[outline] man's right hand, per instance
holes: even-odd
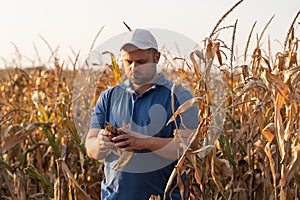
[[[106,130],[105,129],[101,129],[99,132],[97,137],[98,141],[99,149],[100,147],[101,151],[105,151],[110,150],[114,147],[114,143],[112,142],[111,141],[109,137],[107,136],[111,134]]]
[[[115,145],[111,142],[110,142],[109,138],[103,135],[103,132],[105,135],[105,130],[96,128],[92,128],[91,130],[90,128],[86,138],[85,145],[87,152],[88,156],[92,158],[97,160],[101,160],[105,158],[110,149],[112,149],[114,146]]]

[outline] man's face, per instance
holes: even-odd
[[[148,50],[142,50],[138,49],[129,52],[125,52],[123,56],[123,65],[125,69],[125,72],[127,76],[134,85],[142,85],[148,83],[152,81],[156,74],[156,69],[155,56],[152,51]]]

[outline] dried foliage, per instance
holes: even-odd
[[[102,166],[101,162],[91,160],[87,157],[83,143],[88,126],[91,112],[96,99],[100,93],[115,81],[113,74],[110,70],[101,72],[101,76],[97,73],[84,69],[71,71],[62,69],[58,59],[54,58],[55,69],[49,69],[42,67],[23,69],[17,67],[13,69],[2,70],[0,89],[1,98],[0,103],[0,138],[1,143],[0,152],[0,193],[1,199],[35,199],[39,198],[46,199],[100,199],[100,183],[103,178]]]
[[[234,43],[238,21],[233,25],[218,28],[226,16],[243,1],[238,1],[218,22],[204,44],[204,50],[191,52],[189,59],[173,59],[182,62],[182,68],[176,68],[166,72],[168,77],[177,82],[178,78],[187,85],[196,97],[185,103],[176,111],[170,121],[192,106],[198,106],[201,111],[199,115],[200,124],[187,143],[179,145],[185,149],[170,178],[169,183],[176,178],[178,186],[184,199],[299,199],[300,173],[299,169],[300,161],[300,75],[298,39],[295,35],[295,30],[297,14],[288,33],[283,52],[278,52],[273,59],[265,55],[259,44],[263,38],[261,33],[248,64],[246,57],[242,66],[234,66]],[[39,66],[31,69],[23,69],[19,66],[1,71],[0,98],[0,199],[100,199],[101,180],[103,179],[102,162],[92,160],[87,157],[83,143],[88,126],[91,112],[97,98],[102,91],[122,80],[122,74],[116,62],[116,58],[110,53],[112,63],[99,73],[87,68],[75,69],[79,54],[73,63],[73,70],[66,70],[54,54],[50,46],[54,70]],[[233,28],[232,41],[226,42],[214,37],[216,32],[225,31]],[[198,140],[199,148],[195,151],[189,150],[193,140]],[[248,50],[251,36],[255,25],[253,25],[247,43],[244,56]],[[186,173],[186,185],[180,178],[181,173]],[[165,187],[166,191],[172,190],[170,183]],[[161,199],[154,195],[149,199]],[[217,71],[213,68],[217,62]]]
[[[299,199],[299,183],[300,145],[299,140],[300,110],[300,87],[299,82],[300,74],[298,40],[294,33],[294,27],[289,31],[288,46],[284,51],[276,53],[274,65],[267,56],[263,55],[263,51],[260,47],[262,36],[273,17],[272,17],[259,37],[250,62],[246,64],[247,58],[244,59],[245,64],[241,66],[234,66],[233,62],[234,58],[233,51],[237,22],[232,26],[226,27],[233,27],[231,49],[225,45],[221,48],[219,39],[208,37],[205,44],[205,52],[195,52],[199,60],[191,59],[194,66],[194,75],[181,69],[177,71],[185,79],[190,82],[196,98],[201,98],[198,104],[201,111],[199,116],[200,124],[196,132],[199,137],[193,135],[177,165],[173,172],[171,180],[184,172],[187,173],[188,191],[186,199]],[[214,93],[210,87],[214,83],[209,80],[214,77],[216,72],[211,71],[213,59],[217,59],[225,90],[223,94],[224,102],[220,102],[225,114],[224,120],[218,124],[221,128],[217,134],[210,130],[213,122],[213,114],[217,111],[212,109],[216,99],[210,95]],[[199,138],[199,150],[193,152],[187,149],[195,138]],[[222,49],[229,50],[230,60],[221,54]],[[200,71],[198,63],[204,63],[204,69]],[[218,140],[212,140],[213,135],[218,135]],[[178,187],[184,187],[179,181]],[[248,38],[246,49],[249,44],[250,38]],[[180,108],[174,116],[181,112]],[[204,150],[210,152],[203,155]],[[207,143],[209,137],[211,142]],[[167,190],[172,189],[167,186]]]

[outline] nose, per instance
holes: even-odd
[[[130,66],[131,68],[131,70],[137,69],[136,68],[140,65],[136,62],[132,62]]]

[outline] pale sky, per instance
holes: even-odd
[[[80,51],[82,56],[88,55],[88,51],[95,36],[99,29],[104,25],[104,28],[97,40],[95,46],[96,47],[110,38],[127,30],[122,23],[123,20],[133,28],[155,28],[171,30],[182,34],[198,43],[208,36],[217,22],[228,9],[238,1],[228,0],[188,0],[184,1],[174,0],[153,0],[149,1],[135,0],[120,1],[112,0],[0,0],[0,57],[10,60],[15,54],[15,50],[11,42],[15,44],[23,55],[33,59],[37,58],[33,45],[35,43],[41,57],[46,59],[50,56],[50,52],[39,36],[40,35],[44,37],[54,49],[59,46],[58,52],[62,60],[72,55],[71,48],[76,52]],[[290,25],[300,8],[300,0],[244,0],[222,23],[220,27],[224,26],[233,25],[236,19],[238,19],[237,40],[238,49],[242,55],[248,35],[253,24],[257,19],[257,23],[254,33],[260,33],[271,17],[275,14],[275,17],[264,35],[266,44],[268,35],[269,35],[273,41],[277,39],[283,43]],[[0,68],[4,65],[0,60]],[[297,24],[300,20],[298,17]],[[226,31],[231,34],[230,30]]]

